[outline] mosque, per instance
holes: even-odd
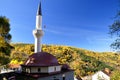
[[[56,58],[56,57],[51,54],[46,52],[42,52],[41,49],[42,43],[41,45],[41,40],[43,35],[42,24],[42,17],[41,2],[40,3],[38,7],[36,18],[36,28],[37,29],[33,30],[33,34],[35,39],[35,50],[34,54],[33,54],[30,56],[29,57],[24,63],[24,64],[21,65],[21,72],[17,72],[16,75],[16,80],[74,80],[74,70],[70,69],[70,67],[66,64],[59,64],[57,59]]]

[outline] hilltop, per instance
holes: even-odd
[[[105,68],[109,68],[111,71],[115,69],[119,69],[120,65],[120,54],[118,54],[110,52],[97,52],[91,51],[84,49],[67,46],[53,45],[43,45],[42,47],[42,51],[50,53],[54,55],[58,60],[60,64],[64,64],[67,63],[71,68],[75,70],[75,75],[79,76],[83,76],[90,75],[100,70],[103,70]],[[15,47],[14,48],[11,53],[10,58],[11,58],[11,62],[9,63],[14,64],[21,64],[26,60],[29,55],[33,54],[34,49],[34,45],[32,44],[27,44],[19,43],[15,43],[17,44],[13,44],[11,45]]]

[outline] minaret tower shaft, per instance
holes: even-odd
[[[42,16],[41,5],[41,1],[38,7],[36,18],[36,28],[37,29],[33,30],[33,34],[35,39],[35,45],[34,43],[35,48],[34,46],[34,52],[37,53],[37,52],[41,52],[41,46],[42,48],[41,40],[43,35],[42,24]]]

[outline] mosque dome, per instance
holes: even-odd
[[[36,53],[35,53],[30,56],[29,57],[25,62],[23,65],[26,66],[41,67],[50,66],[55,66],[59,65],[59,64],[55,56],[53,56],[53,55],[46,52],[38,52]]]

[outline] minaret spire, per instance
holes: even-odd
[[[37,29],[33,30],[33,34],[35,39],[35,45],[34,43],[35,47],[34,53],[35,51],[35,53],[40,52],[41,52],[41,46],[42,48],[41,40],[43,35],[42,24],[42,14],[41,5],[41,1],[38,7],[36,18],[36,28]]]
[[[40,3],[38,7],[37,15],[41,15],[42,16],[41,4],[41,0]]]

